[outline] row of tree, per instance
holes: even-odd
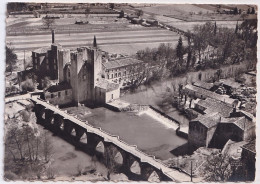
[[[208,22],[203,25],[195,25],[192,32],[188,31],[186,34],[188,46],[184,46],[182,37],[179,38],[177,46],[174,48],[172,44],[165,44],[163,43],[157,48],[152,49],[148,48],[137,52],[136,57],[145,63],[142,69],[140,69],[139,75],[142,82],[149,83],[154,80],[159,80],[164,77],[180,75],[190,70],[212,68],[218,69],[222,65],[227,65],[239,63],[246,60],[250,69],[255,69],[257,59],[256,55],[257,33],[256,29],[257,25],[256,20],[245,20],[240,26],[237,24],[235,29],[233,29],[222,27],[218,27],[216,23]],[[209,45],[214,50],[210,54],[213,56],[209,59],[208,57],[201,57]],[[138,84],[140,84],[139,80]]]

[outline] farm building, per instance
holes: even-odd
[[[235,107],[228,117],[223,117],[224,111],[223,109],[221,114],[216,110],[211,113],[206,113],[205,115],[201,115],[196,118],[189,123],[189,133],[188,135],[189,145],[193,147],[212,147],[220,149],[225,145],[228,140],[237,141],[235,142],[243,141],[247,141],[251,139],[251,138],[255,136],[255,120],[245,116],[243,113],[237,113]]]
[[[238,102],[238,100],[236,99],[232,99],[227,96],[221,95],[218,94],[208,90],[189,84],[188,84],[183,88],[182,93],[184,95],[186,95],[190,97],[190,98],[197,99],[197,98],[202,99],[211,98],[216,100],[221,101],[228,104],[232,106],[237,106]]]

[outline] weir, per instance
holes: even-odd
[[[120,171],[124,172],[128,176],[132,176],[141,180],[152,181],[172,181],[179,182],[190,181],[190,176],[177,170],[172,169],[168,167],[159,160],[158,160],[153,156],[147,154],[137,149],[136,145],[130,145],[119,139],[119,137],[108,133],[99,128],[94,127],[87,122],[83,122],[75,116],[73,116],[53,105],[46,102],[47,101],[42,100],[36,96],[32,96],[31,99],[35,105],[35,113],[37,118],[37,122],[41,122],[45,125],[50,127],[51,130],[58,131],[65,133],[68,137],[82,146],[87,147],[89,151],[96,155],[100,158],[102,158],[106,165],[113,163],[118,169]]]

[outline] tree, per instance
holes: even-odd
[[[89,16],[89,15],[91,11],[89,7],[88,6],[85,10],[85,14],[87,21]]]
[[[6,46],[6,69],[7,71],[11,71],[12,73],[13,69],[13,68],[17,61],[17,55],[14,53],[13,48],[9,47]]]
[[[251,14],[255,14],[255,9],[256,8],[252,7]]]
[[[230,163],[231,162],[230,159],[227,154],[222,154],[218,152],[214,153],[212,153],[207,159],[206,165],[205,168],[205,179],[208,181],[220,182],[221,181],[227,181],[231,175],[232,173],[232,171]]]
[[[139,10],[136,11],[136,15],[139,17],[143,16],[143,11],[139,9]]]
[[[109,8],[111,8],[113,10],[115,6],[114,3],[109,3]]]
[[[182,37],[180,35],[176,49],[176,55],[178,59],[177,66],[177,72],[178,70],[181,71],[183,63],[183,61],[184,49],[182,41]]]
[[[43,148],[42,152],[43,152],[44,159],[47,163],[49,161],[53,152],[53,147],[52,143],[50,139],[47,135],[46,131],[45,131],[43,136],[43,140],[42,145],[43,143]]]
[[[238,32],[238,21],[235,28],[235,34],[239,33]]]
[[[25,92],[30,91],[34,91],[35,89],[34,83],[33,80],[28,78],[27,80],[21,83],[22,92],[23,91]]]
[[[48,30],[52,25],[56,24],[55,23],[55,19],[51,18],[47,16],[43,18],[42,21],[43,25],[46,27],[47,27]]]
[[[124,16],[124,11],[122,9],[119,14],[119,18],[123,18]]]
[[[215,20],[214,31],[214,35],[216,35],[217,31],[217,25]]]

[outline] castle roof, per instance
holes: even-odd
[[[113,60],[103,63],[103,66],[107,69],[111,69],[116,68],[123,67],[131,65],[140,64],[138,63],[143,63],[143,61],[128,57],[129,58],[120,58]]]
[[[97,83],[97,85],[96,83],[97,87],[101,88],[106,90],[106,92],[112,91],[117,89],[119,88],[119,84],[117,84],[113,82],[108,81],[102,78],[100,78]]]

